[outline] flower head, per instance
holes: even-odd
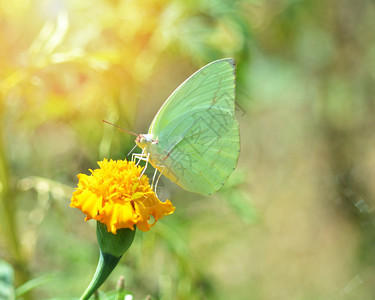
[[[92,175],[78,174],[79,181],[78,186],[72,197],[70,206],[78,208],[87,215],[85,220],[94,219],[106,225],[108,232],[116,233],[119,228],[128,228],[133,229],[135,224],[141,231],[148,231],[156,222],[159,219],[174,212],[174,208],[169,200],[162,202],[157,198],[149,183],[149,178],[145,175],[141,175],[142,167],[136,166],[134,162],[129,162],[125,160],[109,161],[105,159],[102,161],[98,162],[100,169],[90,170]],[[150,216],[153,216],[154,220],[153,224],[149,224]]]

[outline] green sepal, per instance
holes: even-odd
[[[97,268],[93,278],[88,287],[80,299],[83,300],[89,299],[108,277],[115,268],[123,255],[133,242],[136,229],[132,230],[127,228],[119,229],[116,234],[107,231],[106,225],[99,222],[97,222],[97,227],[96,231],[98,244],[99,244],[100,252],[99,260]]]
[[[101,252],[110,254],[117,257],[121,257],[130,246],[134,239],[136,229],[132,229],[126,228],[118,229],[116,234],[107,231],[107,226],[97,221],[97,227],[96,232],[98,244]]]

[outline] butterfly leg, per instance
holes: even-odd
[[[137,146],[136,144],[129,152],[126,157],[128,157],[133,151]],[[132,160],[133,158],[134,152],[132,155]]]
[[[155,193],[156,193],[159,180],[161,176],[165,169],[165,167],[163,166],[158,166],[162,168],[163,168],[158,177],[154,188]],[[154,178],[156,174],[156,173],[155,171]]]
[[[156,175],[158,170],[155,168],[154,174],[152,179],[151,188],[153,189],[154,184]]]
[[[154,186],[156,176],[158,169],[155,169],[155,170],[152,181],[151,188],[152,189],[153,189],[157,197],[159,198],[157,191],[157,188],[159,180],[165,168],[164,166],[158,166],[160,167],[164,168],[163,169],[160,173],[156,181],[156,183]]]
[[[146,158],[144,159],[146,162],[145,167],[144,167],[142,172],[139,178],[141,178],[145,172],[147,168],[150,154],[148,153]]]
[[[138,166],[139,165],[140,161],[145,161],[146,163],[139,178],[141,178],[144,174],[147,168],[149,160],[150,155],[149,153],[146,155],[143,150],[141,154],[137,153],[133,153],[132,156],[132,161],[134,161],[139,160],[136,162],[136,166]]]
[[[131,161],[136,162],[136,166],[138,166],[141,160],[145,161],[146,157],[146,155],[143,149],[142,152],[143,153],[134,153],[133,152]],[[138,160],[137,162],[135,161]]]

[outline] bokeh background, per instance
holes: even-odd
[[[172,1],[162,0],[96,0],[92,1],[56,0],[0,1],[0,258],[14,267],[16,288],[32,279],[33,290],[22,299],[67,299],[79,296],[91,280],[98,258],[94,222],[85,223],[82,212],[69,207],[71,194],[77,183],[76,175],[96,168],[96,161],[106,158],[123,159],[134,145],[135,138],[101,122],[105,119],[139,133],[146,132],[153,117],[166,98],[183,80],[208,62],[225,57],[234,57],[237,62],[237,117],[240,124],[242,150],[237,170],[220,192],[209,198],[185,192],[165,179],[160,182],[160,192],[174,203],[177,212],[158,223],[149,233],[138,232],[134,243],[110,278],[102,287],[103,291],[114,290],[119,275],[124,275],[126,288],[139,300],[151,295],[153,299],[304,299],[375,299],[375,230],[374,226],[375,134],[375,2],[368,0],[235,0]]]

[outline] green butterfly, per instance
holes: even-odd
[[[239,131],[238,123],[235,117],[235,60],[228,58],[212,62],[197,71],[181,84],[170,96],[161,107],[151,123],[148,133],[138,135],[135,141],[142,150],[142,154],[134,155],[139,159],[147,160],[155,168],[168,178],[186,190],[206,195],[210,195],[222,187],[235,168],[238,160],[240,150]]]

